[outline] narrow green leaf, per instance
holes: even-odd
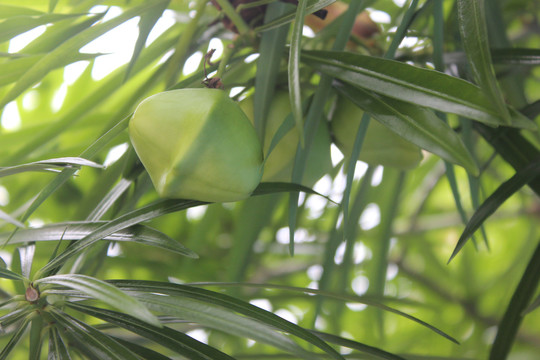
[[[7,359],[12,350],[13,350],[24,334],[27,327],[28,327],[29,322],[30,321],[26,320],[21,323],[15,332],[8,342],[4,347],[0,353],[0,360],[2,360]]]
[[[320,51],[303,51],[302,60],[316,69],[350,84],[376,92],[389,97],[442,111],[456,114],[495,126],[506,124],[483,91],[473,84],[437,71],[421,68],[393,60],[384,59],[344,52]],[[513,118],[512,126],[534,130],[537,126],[532,122],[516,114],[512,114]]]
[[[146,339],[161,345],[187,358],[197,360],[210,360],[219,359],[232,360],[233,358],[214,348],[198,341],[183,333],[167,327],[158,328],[142,322],[131,316],[121,313],[80,304],[74,302],[70,302],[65,305],[75,310],[100,319],[128,330]]]
[[[24,214],[21,221],[25,222],[42,203],[71,177],[75,173],[76,169],[64,169],[57,177],[44,187],[28,208]],[[97,140],[86,150],[81,155],[82,158],[91,158],[97,154],[100,150],[120,133],[127,128],[130,116],[125,118]],[[10,242],[8,238],[5,242],[6,243]]]
[[[87,216],[86,220],[91,221],[99,221],[118,199],[121,195],[125,193],[129,188],[132,185],[133,181],[129,179],[122,178],[101,200],[91,213]],[[113,180],[116,181],[116,175]]]
[[[257,61],[257,68],[255,78],[254,107],[253,109],[254,125],[261,143],[265,138],[266,119],[269,107],[273,97],[276,81],[287,39],[289,28],[284,26],[272,30],[262,34],[259,49],[260,55]],[[286,12],[289,6],[281,2],[278,2],[268,5],[265,17],[265,22],[269,22],[278,17]]]
[[[48,26],[43,34],[24,47],[20,52],[24,54],[40,54],[44,55],[53,50],[68,39],[95,24],[105,16],[106,12],[100,12],[102,13],[90,14],[83,17],[77,18],[72,21],[64,21],[55,23]]]
[[[36,248],[37,247],[33,244],[29,245],[23,246],[17,249],[19,254],[20,261],[21,273],[25,278],[30,278],[33,261]]]
[[[169,4],[169,0],[165,1],[161,1],[155,2],[155,8],[150,9],[141,16],[138,24],[139,32],[133,53],[126,71],[124,81],[128,79],[130,76],[131,71],[140,54],[143,49],[149,34],[152,29],[163,13],[167,8]]]
[[[38,360],[41,358],[42,346],[43,340],[42,335],[44,327],[44,322],[43,317],[39,316],[32,318],[29,339],[29,360]]]
[[[262,195],[283,192],[304,192],[310,194],[317,195],[325,198],[330,201],[336,203],[328,197],[321,194],[315,191],[308,187],[299,184],[278,182],[263,182],[255,189],[252,195]]]
[[[48,360],[72,360],[68,352],[67,348],[56,327],[50,327],[48,332],[49,340],[49,347]]]
[[[3,278],[12,280],[25,281],[29,281],[29,280],[20,274],[14,272],[5,268],[1,267],[0,268],[0,278]]]
[[[33,241],[39,242],[44,241],[57,241],[61,239],[68,241],[79,241],[108,223],[104,221],[97,221],[95,222],[71,222],[50,224],[39,228],[35,228],[21,229],[12,236],[10,240],[10,244],[22,243]],[[114,241],[133,242],[156,247],[181,254],[193,258],[198,258],[196,254],[165,234],[149,227],[141,225],[134,225],[103,237],[102,240]],[[4,241],[10,237],[10,234],[0,234],[0,241]]]
[[[23,76],[25,72],[29,70],[32,66],[42,59],[46,55],[42,54],[37,55],[23,56],[24,57],[15,58],[11,60],[0,64],[0,86],[4,86],[13,83]],[[102,55],[102,53],[89,54],[81,53],[77,53],[72,56],[64,58],[62,62],[57,63],[55,68],[60,68],[75,62],[85,60],[90,60]]]
[[[138,355],[141,359],[148,360],[174,360],[169,357],[163,355],[155,351],[142,346],[135,343],[113,336],[112,337],[113,339],[130,350]]]
[[[33,9],[30,8],[17,6],[0,4],[0,19],[10,18],[18,16],[22,16],[26,15],[33,16],[38,16],[43,14],[43,12]]]
[[[499,88],[491,60],[490,48],[487,31],[485,9],[485,0],[459,0],[456,2],[458,14],[458,22],[463,45],[473,76],[478,84],[488,96],[496,107],[499,113],[499,117],[503,120],[506,125],[512,125],[512,119],[506,105],[502,94]]]
[[[237,287],[248,287],[268,289],[278,289],[282,290],[322,296],[330,299],[334,299],[342,301],[359,303],[375,307],[403,317],[413,321],[427,328],[440,335],[459,345],[458,341],[449,335],[435,327],[413,316],[383,304],[372,297],[364,296],[351,295],[343,293],[338,294],[331,292],[316,289],[287,286],[273,284],[245,283],[204,282],[200,282],[198,283],[192,283],[186,286],[192,287],[195,286],[213,286],[226,287],[230,286]],[[121,288],[122,279],[119,281],[113,281],[114,284]]]
[[[7,41],[20,34],[26,32],[39,26],[75,17],[81,16],[81,14],[44,14],[39,16],[34,15],[28,16],[22,15],[8,18],[0,23],[0,43],[2,42]]]
[[[536,161],[525,167],[516,171],[515,175],[498,187],[480,206],[475,212],[469,221],[460,237],[456,246],[449,260],[449,262],[455,257],[475,231],[483,224],[485,220],[499,208],[505,201],[522,187],[540,176],[540,162]]]
[[[520,325],[525,315],[525,312],[533,297],[540,281],[540,243],[536,248],[515,291],[503,317],[497,328],[497,334],[491,348],[489,360],[502,360],[506,359],[514,343]]]
[[[66,314],[55,309],[50,313],[57,323],[56,327],[62,335],[71,339],[84,351],[89,354],[94,358],[102,360],[138,360],[137,355],[133,353],[110,337],[105,334],[86,324]]]
[[[77,274],[66,274],[64,275],[54,275],[49,277],[38,279],[34,281],[34,285],[47,284],[65,286],[82,292],[92,297],[131,315],[147,323],[160,327],[161,323],[148,309],[134,298],[126,294],[117,288],[103,281],[85,275]]]
[[[49,0],[49,13],[55,12],[54,11],[58,2],[58,0]]]
[[[316,331],[311,331],[316,335],[322,339],[347,348],[358,350],[362,352],[373,356],[377,359],[394,360],[406,360],[402,357],[385,351],[378,348],[361,343],[348,339],[334,335],[322,332]]]
[[[344,84],[335,84],[336,89],[364,110],[370,113],[374,118],[405,139],[439,156],[444,159],[462,166],[474,175],[478,174],[479,170],[474,160],[457,134],[444,122],[437,117],[431,110],[393,99],[381,97],[360,89]]]
[[[96,38],[126,21],[131,18],[142,14],[149,9],[155,6],[155,2],[147,2],[140,6],[128,10],[116,17],[106,22],[93,26],[70,38],[46,55],[26,72],[9,91],[0,102],[0,107],[4,106],[32,86],[38,82],[53,69],[57,67],[59,63],[63,63],[64,59],[78,52],[79,49]]]
[[[302,34],[307,0],[299,0],[292,32],[291,35],[291,41],[289,53],[288,70],[288,77],[289,95],[292,111],[296,125],[296,129],[299,135],[300,144],[303,148],[304,144],[304,135],[303,130],[304,126],[302,106],[302,100],[300,82],[300,65],[301,43]]]
[[[71,157],[67,157],[63,158],[60,158],[44,160],[21,165],[14,166],[10,167],[4,167],[0,168],[0,177],[7,176],[23,172],[32,171],[50,171],[56,168],[74,168],[78,169],[82,166],[87,166],[97,168],[103,168],[104,166],[88,160],[83,158]]]
[[[267,344],[302,358],[310,360],[313,357],[305,350],[286,336],[278,332],[272,327],[253,319],[241,316],[234,313],[229,310],[192,299],[150,294],[142,294],[137,292],[133,294],[140,301],[155,311],[183,318],[223,332]],[[334,358],[344,360],[338,353]]]
[[[496,63],[535,66],[540,65],[540,49],[518,48],[505,48],[503,49],[494,49],[492,52],[492,60]]]
[[[304,132],[306,134],[304,147],[298,146],[295,157],[292,178],[292,182],[301,184],[307,160],[310,151],[311,145],[324,112],[324,107],[330,96],[332,79],[329,75],[323,74],[314,95],[313,100],[307,112],[305,121],[306,125]],[[348,42],[354,22],[358,13],[368,5],[368,1],[353,1],[349,6],[343,16],[332,50],[343,50]],[[289,214],[288,218],[289,228],[289,251],[293,256],[294,244],[294,235],[296,227],[296,220],[298,205],[298,193],[291,193],[289,199]],[[346,204],[349,198],[344,198]]]
[[[166,214],[182,210],[192,207],[206,204],[205,202],[190,200],[179,200],[167,199],[165,200],[160,200],[144,207],[133,211],[118,218],[108,222],[99,227],[72,246],[67,249],[61,254],[51,261],[40,270],[38,274],[45,274],[49,271],[63,265],[69,259],[94,243],[114,233],[131,226]]]
[[[0,219],[17,227],[24,228],[25,226],[25,225],[10,215],[6,213],[2,210],[0,208]]]
[[[274,314],[238,299],[219,293],[197,288],[192,286],[177,284],[146,281],[119,280],[110,282],[126,291],[136,291],[155,292],[167,294],[173,296],[185,297],[194,299],[198,302],[216,305],[244,315],[259,322],[273,327],[305,340],[320,348],[335,358],[342,359],[331,347],[302,328],[281,318]]]

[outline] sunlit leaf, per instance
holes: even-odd
[[[119,25],[131,18],[142,14],[146,11],[155,6],[155,2],[149,2],[137,7],[133,8],[126,11],[120,15],[106,22],[93,26],[70,38],[52,51],[48,53],[26,72],[9,91],[0,102],[0,108],[14,99],[27,89],[35,84],[39,81],[50,71],[63,62],[65,58],[71,56],[87,43]]]

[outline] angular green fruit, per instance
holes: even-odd
[[[224,91],[213,89],[181,89],[156,94],[142,101],[135,111],[129,125],[129,132],[132,143],[140,159],[150,176],[159,195],[163,197],[191,199],[212,202],[224,202],[241,200],[248,197],[259,183],[262,175],[262,149],[254,128],[237,103],[230,99]]]
[[[268,156],[268,152],[271,143],[276,133],[286,118],[291,113],[291,109],[288,92],[283,91],[278,91],[274,96],[269,109],[265,131],[265,136],[263,148],[266,159],[262,181],[267,182],[291,182],[291,178],[294,164],[294,160],[299,142],[299,137],[296,129],[290,130],[280,141]],[[303,179],[302,184],[309,187],[314,185],[316,181],[329,172],[332,168],[330,153],[331,140],[327,124],[321,123],[316,134],[308,157]],[[252,122],[254,121],[254,108],[253,97],[249,97],[240,102],[240,106]]]
[[[386,127],[375,120],[371,120],[366,134],[358,160],[360,160],[372,165],[381,165],[406,170],[416,167],[422,159],[422,154],[420,148],[404,139]],[[354,143],[362,117],[364,112],[352,102],[344,98],[339,98],[335,112],[331,122],[331,128],[333,132],[336,144],[346,157],[351,156]]]

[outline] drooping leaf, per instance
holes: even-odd
[[[483,91],[471,83],[433,70],[421,68],[397,61],[344,52],[320,51],[303,51],[301,60],[324,73],[358,87],[373,91],[392,98],[442,111],[456,114],[495,126],[506,124]],[[536,125],[519,114],[512,114],[513,118],[512,126],[534,130]]]
[[[433,111],[425,108],[396,100],[378,96],[346,84],[336,84],[336,89],[364,110],[370,113],[374,118],[405,139],[451,162],[461,165],[474,175],[479,173],[479,168],[459,137],[449,126],[438,118]]]
[[[96,222],[72,222],[51,224],[38,228],[21,229],[12,236],[9,242],[13,244],[31,241],[41,242],[42,241],[58,241],[61,239],[68,241],[79,241],[106,224],[108,222],[102,221]],[[193,258],[197,258],[197,255],[176,241],[161,232],[143,225],[134,225],[103,237],[102,240],[129,242],[133,242],[156,247],[166,250],[175,252]],[[6,241],[10,236],[10,234],[0,234],[0,242]]]
[[[253,319],[235,314],[229,310],[191,299],[137,292],[133,294],[144,304],[155,311],[179,317],[226,333],[244,338],[249,338],[259,342],[267,344],[305,359],[312,359],[309,353],[285,335],[278,332],[272,327]],[[344,359],[335,352],[334,358],[342,360]]]
[[[60,275],[55,275],[35,280],[33,283],[36,285],[56,285],[63,286],[77,290],[118,309],[127,313],[140,320],[155,326],[160,327],[161,323],[148,309],[134,298],[128,295],[112,285],[92,277],[80,274],[64,274]]]
[[[32,171],[53,171],[58,168],[73,168],[77,169],[83,166],[87,166],[97,168],[103,168],[104,166],[88,160],[83,158],[71,157],[67,157],[65,158],[60,158],[44,160],[15,166],[7,167],[0,168],[0,177],[8,176],[19,173],[23,172]]]
[[[75,310],[100,319],[128,330],[148,340],[150,340],[171,350],[182,356],[196,360],[212,360],[217,359],[232,360],[233,358],[214,348],[198,341],[183,333],[167,327],[157,328],[141,321],[131,316],[121,313],[71,302],[66,305]]]
[[[522,188],[523,186],[536,179],[540,176],[540,162],[536,161],[521,169],[516,171],[515,175],[498,187],[480,206],[475,212],[469,221],[460,237],[452,254],[449,260],[449,262],[453,259],[464,246],[473,233],[482,225],[487,218],[491,215],[511,196]]]
[[[9,358],[8,357],[12,351],[19,342],[24,334],[26,329],[31,321],[25,320],[19,325],[12,336],[8,342],[4,347],[0,353],[0,360],[4,360]]]
[[[489,360],[502,360],[506,359],[514,343],[520,325],[525,315],[526,310],[535,294],[540,282],[540,243],[531,257],[523,275],[513,295],[502,319],[498,326],[498,331],[490,351]]]
[[[362,296],[331,292],[315,289],[273,284],[247,283],[248,282],[238,283],[210,282],[189,283],[189,287],[198,286],[208,286],[231,287],[248,287],[270,289],[277,289],[306,294],[311,294],[342,301],[360,303],[378,308],[403,317],[413,321],[427,328],[445,338],[457,344],[460,344],[457,340],[436,327],[425,322],[415,317],[384,304],[377,298],[366,296]],[[119,287],[123,287],[120,285],[123,281],[114,281],[113,283]]]
[[[56,327],[62,335],[75,342],[79,348],[93,358],[107,360],[138,360],[138,356],[126,348],[104,333],[99,331],[85,323],[55,309],[50,313],[56,322]]]
[[[118,280],[120,281],[111,281],[111,283],[127,291],[136,291],[157,292],[167,294],[171,296],[193,299],[202,304],[206,303],[211,304],[228,309],[230,311],[237,312],[250,318],[303,339],[322,349],[334,358],[340,358],[336,352],[326,344],[318,339],[312,336],[304,329],[279,317],[273,313],[269,312],[243,301],[223,294],[180,284],[165,283],[146,281]]]

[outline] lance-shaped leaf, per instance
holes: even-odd
[[[100,300],[115,308],[130,314],[139,319],[160,328],[161,324],[155,315],[152,314],[147,308],[134,298],[128,295],[114,286],[98,279],[84,275],[78,274],[65,274],[63,275],[55,275],[48,277],[35,280],[33,285],[56,285],[63,286],[80,291],[95,299]]]
[[[303,51],[301,60],[324,73],[358,87],[364,88],[389,97],[442,111],[456,114],[495,126],[506,124],[490,100],[481,89],[473,84],[458,78],[433,70],[421,68],[397,61],[343,52],[321,51]],[[535,130],[536,125],[519,113],[510,110],[513,117],[512,126]]]
[[[77,347],[90,356],[90,358],[108,360],[139,360],[138,356],[106,334],[62,312],[55,310],[51,314],[57,325],[57,329],[65,336],[76,343]]]
[[[209,304],[208,302],[203,302],[187,298],[182,298],[160,294],[155,294],[139,293],[137,292],[133,294],[140,301],[155,311],[174,316],[206,326],[230,334],[244,338],[249,338],[259,342],[267,344],[297,356],[308,360],[313,359],[312,354],[308,352],[293,341],[287,336],[277,331],[272,327],[253,319],[239,315],[227,309]],[[344,360],[340,355],[334,351],[334,359]]]
[[[27,71],[15,84],[0,102],[1,107],[13,100],[27,89],[37,83],[53,69],[57,67],[59,63],[63,63],[64,59],[78,53],[79,49],[88,43],[101,35],[123,23],[131,18],[138,16],[155,7],[158,2],[147,2],[140,6],[128,10],[116,17],[110,20],[91,27],[68,39],[59,46],[50,52]]]
[[[371,114],[374,118],[405,139],[451,162],[462,166],[476,176],[479,172],[478,167],[471,155],[458,136],[449,125],[439,119],[432,110],[393,99],[378,96],[367,91],[344,84],[336,84],[337,90],[363,109]]]
[[[60,335],[56,327],[50,327],[48,332],[49,338],[49,349],[48,360],[72,360],[68,352],[66,345]]]
[[[79,14],[44,14],[37,16],[33,15],[27,16],[16,16],[8,18],[0,23],[0,43],[9,40],[18,35],[40,26],[70,18],[82,16]]]
[[[186,285],[148,281],[125,280],[111,281],[111,283],[125,291],[159,293],[181,298],[188,298],[193,299],[200,304],[206,304],[218,306],[241,314],[267,325],[303,339],[322,349],[335,358],[340,358],[336,352],[324,342],[314,336],[304,329],[295,324],[283,319],[272,313],[259,308],[251,304],[224,294]]]
[[[76,241],[81,240],[107,223],[106,221],[98,221],[96,222],[75,222],[59,223],[48,225],[38,228],[21,229],[12,236],[10,240],[10,244],[32,241],[59,241],[60,239],[68,241]],[[153,246],[178,253],[193,258],[199,257],[194,252],[188,249],[173,239],[158,231],[149,227],[141,225],[134,225],[103,237],[103,240],[115,241],[132,242]],[[0,234],[0,243],[9,238],[9,233]]]
[[[75,157],[67,157],[63,158],[59,158],[44,160],[16,166],[0,168],[0,177],[7,176],[23,172],[34,171],[56,171],[57,169],[68,168],[79,168],[82,166],[88,166],[96,168],[103,168],[103,166],[87,159]]]
[[[485,0],[457,0],[458,22],[462,41],[474,79],[491,100],[499,112],[501,119],[508,125],[512,124],[512,119],[504,101],[503,95],[499,89],[492,64],[486,23],[485,18]]]
[[[101,309],[77,303],[71,302],[66,304],[70,308],[100,319],[128,330],[165,347],[187,358],[197,360],[211,360],[216,359],[233,360],[233,358],[222,352],[212,347],[200,342],[181,332],[167,327],[157,328],[146,323],[142,322],[131,316],[109,310]]]
[[[459,239],[457,244],[448,262],[450,262],[464,246],[468,240],[490,215],[494,213],[507,199],[528,183],[536,179],[537,181],[540,174],[540,161],[537,161],[517,171],[515,175],[498,187],[497,190],[484,201],[472,216]]]

